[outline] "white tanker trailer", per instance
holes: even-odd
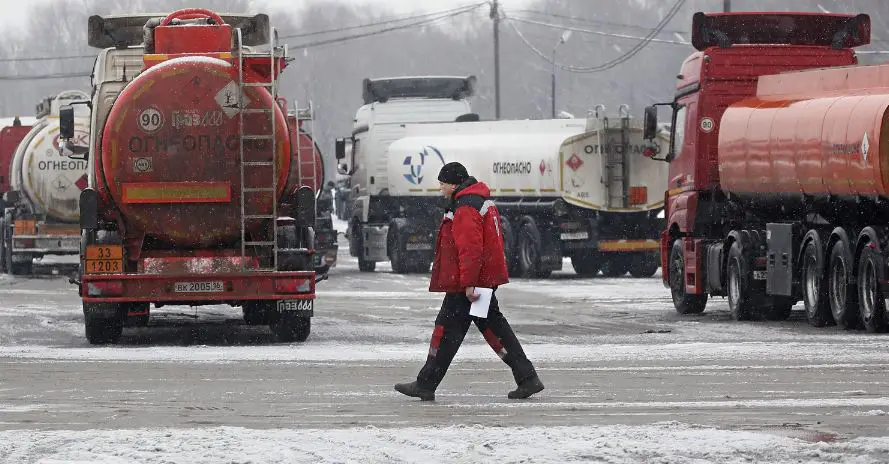
[[[659,266],[657,237],[662,227],[663,196],[667,185],[667,164],[641,155],[645,148],[641,127],[632,121],[625,110],[617,120],[608,118],[500,121],[483,121],[468,113],[469,79],[449,78],[399,78],[365,82],[365,106],[358,110],[350,145],[343,139],[337,142],[338,158],[347,160],[340,170],[352,175],[353,214],[349,223],[350,253],[358,258],[360,270],[373,270],[377,261],[391,260],[394,272],[427,271],[432,258],[435,236],[444,200],[438,192],[437,173],[443,164],[458,160],[479,180],[487,183],[504,220],[502,226],[511,276],[542,277],[562,268],[562,256],[569,256],[578,274],[620,276],[629,271],[634,276],[652,276]],[[667,139],[658,139],[654,152],[665,152]],[[351,157],[346,157],[345,148],[351,145]]]
[[[18,146],[13,157],[9,172],[10,186],[4,197],[4,210],[0,220],[0,270],[12,274],[30,274],[34,258],[41,258],[47,255],[78,255],[80,250],[79,201],[81,191],[87,186],[86,161],[69,157],[61,153],[59,146],[59,108],[73,102],[91,99],[87,93],[71,90],[44,99],[37,105],[36,122]],[[89,109],[84,106],[76,106],[75,131],[78,145],[88,145],[89,123]]]

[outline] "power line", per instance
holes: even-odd
[[[650,29],[646,27],[637,25],[600,20],[576,17],[554,13],[549,13],[532,10],[525,9],[521,10],[513,10],[517,13],[523,13],[541,16],[546,16],[554,18],[570,20],[571,21],[596,25],[601,25],[626,28],[640,30],[649,31]],[[667,33],[682,34],[687,34],[689,31],[669,30],[666,29],[661,32]]]
[[[327,34],[337,32],[342,32],[359,29],[419,19],[445,14],[452,13],[459,10],[467,9],[472,9],[480,7],[486,4],[486,2],[466,5],[450,9],[404,17],[394,18],[391,17],[386,19],[371,23],[310,32],[304,33],[285,35],[280,37],[281,40],[308,37]]]
[[[476,5],[454,10],[447,14],[440,14],[439,16],[407,24],[400,25],[369,32],[331,39],[326,39],[308,43],[300,44],[288,44],[295,48],[309,48],[338,43],[369,37],[395,31],[432,24],[438,21],[458,16],[476,10],[485,5],[484,2]]]
[[[645,40],[645,38],[641,37],[622,34],[609,33],[574,27],[542,22],[529,19],[513,17],[509,19],[519,22],[543,26],[561,30],[569,30],[583,33],[610,37],[626,39],[641,40]],[[657,43],[663,43],[681,45],[690,45],[689,42],[674,40],[659,39],[651,38],[648,42]]]
[[[58,79],[75,78],[88,77],[91,75],[91,71],[83,71],[85,72],[67,73],[48,74],[40,75],[28,75],[6,76],[0,76],[0,81],[36,80]]]
[[[670,21],[679,11],[685,2],[685,0],[677,0],[666,15],[648,35],[640,40],[634,47],[624,54],[610,61],[597,66],[589,67],[570,66],[554,63],[552,59],[542,52],[529,41],[520,31],[512,19],[508,21],[511,27],[525,44],[527,46],[539,56],[548,62],[554,64],[560,68],[568,71],[580,73],[589,73],[605,71],[625,62],[634,56],[648,45],[657,34],[661,32]]]

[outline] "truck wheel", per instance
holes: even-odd
[[[857,292],[855,288],[848,283],[852,268],[852,260],[847,245],[844,240],[840,239],[832,247],[829,261],[828,284],[828,293],[832,315],[837,326],[842,329],[854,329],[858,322],[858,309]]]
[[[509,219],[503,216],[500,216],[500,222],[503,240],[504,253],[508,271],[508,275],[513,277],[518,275],[518,269],[516,251],[515,234],[511,223]]]
[[[85,325],[85,334],[87,339],[90,344],[114,344],[118,342],[121,336],[123,327],[123,316],[120,305],[109,303],[83,303],[83,309]]]
[[[572,266],[577,274],[583,277],[594,277],[600,272],[600,257],[598,253],[593,251],[587,252],[579,252],[572,255],[571,260]]]
[[[806,246],[803,255],[801,280],[804,306],[809,324],[815,327],[822,327],[833,322],[829,301],[824,283],[823,254],[815,242],[809,242]]]
[[[874,333],[881,333],[889,330],[889,314],[886,310],[886,303],[879,283],[883,281],[883,274],[882,270],[884,265],[883,259],[873,249],[865,248],[862,253],[859,263],[858,281],[858,297],[861,322],[867,332]]]
[[[271,311],[273,311],[273,307],[264,301],[248,301],[243,303],[242,307],[242,311],[244,322],[248,325],[256,325],[271,324]]]
[[[5,236],[6,230],[5,223],[4,219],[0,218],[0,273],[7,273],[6,253]]]
[[[623,277],[630,269],[630,262],[627,257],[619,254],[611,256],[604,259],[602,266],[602,272],[604,276],[612,278]]]
[[[540,265],[540,234],[533,220],[526,220],[520,228],[519,232],[518,247],[519,277],[530,278],[541,276]]]
[[[410,264],[402,237],[401,231],[394,222],[390,224],[388,242],[390,262],[393,272],[397,274],[405,274],[410,272]]]
[[[670,255],[668,279],[675,308],[678,313],[683,315],[692,314],[698,314],[704,311],[708,298],[707,294],[695,295],[690,295],[686,293],[685,286],[685,271],[684,252],[681,238],[673,241]]]
[[[637,278],[651,278],[656,272],[660,265],[658,257],[647,253],[639,253],[631,257],[630,261],[629,270],[631,276]]]
[[[728,300],[732,318],[738,321],[751,320],[756,311],[751,279],[752,273],[751,260],[739,241],[735,241],[732,245],[729,252],[726,272]]]
[[[277,321],[271,324],[270,327],[278,342],[302,342],[306,341],[310,334],[311,328],[311,318],[288,313],[280,315]]]
[[[361,257],[363,253],[363,240],[361,231],[359,226],[356,224],[353,229],[355,235],[350,238],[355,241],[355,247],[356,253],[354,255],[358,257],[359,271],[364,272],[373,272],[376,266],[376,262],[366,260]]]

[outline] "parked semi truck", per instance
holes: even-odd
[[[623,108],[619,117],[605,118],[604,110],[586,119],[483,121],[470,112],[469,98],[473,93],[474,78],[429,77],[365,80],[365,105],[358,110],[351,140],[338,140],[337,158],[345,161],[342,171],[351,175],[353,214],[349,220],[350,253],[358,258],[360,270],[373,271],[376,262],[390,260],[394,272],[426,272],[433,257],[434,237],[445,200],[438,193],[437,174],[443,163],[461,161],[477,179],[488,184],[502,217],[502,228],[511,275],[542,278],[562,268],[563,256],[570,256],[576,273],[594,276],[601,269],[606,276],[619,276],[629,272],[635,276],[652,276],[658,268],[657,247],[666,178],[666,163],[631,154],[643,151],[642,127],[630,118],[628,108]]]
[[[79,209],[78,202],[80,193],[87,185],[85,161],[69,159],[61,154],[58,148],[59,138],[59,110],[62,105],[88,98],[85,92],[72,90],[42,99],[36,106],[36,121],[16,146],[4,176],[9,185],[5,190],[2,213],[0,217],[0,270],[14,275],[31,274],[34,260],[50,255],[77,255],[79,251],[80,232],[78,224]],[[74,121],[75,137],[83,142],[88,135],[89,123],[87,108],[77,109]],[[13,126],[8,134],[13,141],[25,128]]]
[[[667,222],[660,241],[665,285],[670,288],[676,310],[682,314],[701,313],[710,296],[727,296],[733,319],[741,320],[754,318],[785,319],[795,303],[802,299],[808,321],[815,326],[834,324],[842,328],[862,327],[872,332],[886,331],[889,324],[884,298],[887,294],[889,239],[889,152],[885,136],[889,121],[889,65],[859,66],[853,48],[870,43],[870,18],[866,15],[815,13],[742,13],[693,15],[692,42],[697,50],[681,65],[674,100],[669,103],[673,117],[666,213]],[[656,106],[646,109],[646,136],[655,134]]]
[[[315,292],[315,274],[312,269],[314,210],[314,190],[292,174],[292,140],[285,111],[276,99],[278,79],[287,62],[286,47],[279,46],[267,16],[221,15],[206,9],[182,9],[166,16],[134,15],[89,18],[89,45],[101,49],[94,68],[88,159],[89,186],[80,196],[81,255],[82,269],[78,282],[83,305],[86,336],[90,343],[114,343],[120,338],[124,325],[148,325],[150,306],[227,304],[241,307],[246,324],[268,324],[279,341],[302,341],[309,337]],[[65,108],[60,116],[65,150],[82,153],[83,147],[73,143],[73,108]]]

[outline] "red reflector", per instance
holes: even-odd
[[[122,281],[96,281],[96,282],[87,282],[88,294],[90,296],[122,296],[123,292],[123,285]]]
[[[309,293],[312,289],[311,280],[307,279],[277,279],[275,282],[275,291],[278,293]]]

